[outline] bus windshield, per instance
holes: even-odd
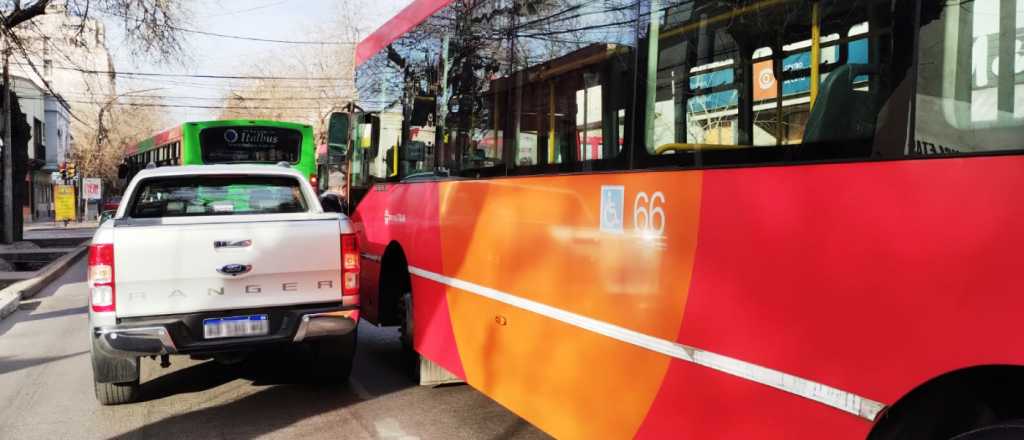
[[[253,163],[275,163],[283,161],[294,164],[299,161],[303,134],[298,130],[286,128],[262,126],[232,126],[230,127],[211,127],[203,129],[199,135],[202,160],[205,164],[246,162]]]

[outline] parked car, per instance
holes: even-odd
[[[89,250],[88,277],[91,296],[89,313],[95,393],[101,404],[121,404],[138,399],[140,358],[159,355],[164,366],[169,365],[170,355],[186,354],[224,360],[236,359],[238,353],[279,345],[305,345],[313,357],[311,372],[324,379],[337,380],[348,378],[354,354],[358,319],[359,254],[351,223],[342,213],[325,212],[305,176],[287,167],[268,165],[208,165],[149,169],[139,172],[129,185],[122,204],[112,219],[99,225]]]

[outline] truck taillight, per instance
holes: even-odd
[[[111,312],[115,310],[115,297],[116,293],[114,277],[114,251],[113,244],[94,244],[89,247],[88,264],[88,284],[90,289],[91,307],[94,312]]]
[[[343,288],[341,293],[346,296],[359,294],[359,250],[355,234],[341,234],[341,241],[342,279]]]

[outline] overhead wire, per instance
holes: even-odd
[[[156,25],[181,32],[230,39],[259,42],[282,44],[305,45],[354,45],[359,42],[347,41],[314,41],[274,39],[258,37],[225,34],[214,32],[198,30],[165,23],[157,23]],[[142,22],[147,21],[140,18],[108,11],[102,13],[109,15],[133,21]]]
[[[80,67],[54,66],[53,69],[76,71],[81,73],[106,75],[125,76],[187,78],[210,79],[260,80],[283,80],[306,81],[351,81],[351,78],[337,77],[311,77],[287,76],[234,75],[208,74],[167,73],[151,72],[117,71],[84,69]],[[26,65],[23,63],[13,63],[11,64]]]

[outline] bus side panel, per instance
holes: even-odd
[[[359,242],[360,251],[362,255],[360,273],[360,296],[362,316],[370,322],[377,324],[380,322],[381,310],[379,310],[379,287],[381,264],[381,260],[389,243],[395,238],[393,228],[386,224],[383,219],[384,212],[391,203],[391,191],[378,191],[371,188],[360,201],[352,215]],[[393,186],[388,190],[394,190]]]
[[[443,273],[442,260],[442,248],[439,222],[440,184],[435,182],[396,184],[388,214],[388,223],[394,225],[395,237],[403,247],[410,266],[437,273]],[[464,380],[465,374],[453,330],[447,296],[444,287],[416,276],[411,276],[414,311],[414,346],[417,352],[445,368]]]
[[[866,420],[778,390],[767,386],[691,363],[675,359],[671,364],[656,402],[652,407],[636,437],[647,439],[680,438],[685,439],[864,439],[872,425]]]
[[[361,251],[375,257],[362,259],[364,266],[360,277],[363,312],[370,322],[380,322],[381,314],[389,311],[380,310],[379,285],[381,265],[374,259],[384,257],[389,244],[394,241],[401,246],[409,265],[438,273],[442,272],[440,235],[438,217],[438,183],[433,182],[375,185],[360,202],[353,217],[360,240]],[[444,367],[457,376],[465,377],[453,332],[445,291],[441,285],[411,276],[414,310],[414,346],[420,354]]]
[[[444,254],[444,276],[449,284],[447,298],[467,380],[473,386],[557,438],[620,438],[634,435],[656,395],[671,359],[654,351],[552,318],[550,308],[595,320],[605,327],[620,327],[670,341],[677,336],[686,300],[695,249],[700,203],[701,171],[676,173],[645,173],[534,177],[452,182],[441,185],[441,230]],[[634,215],[634,206],[650,212],[651,222],[642,215]],[[525,301],[530,305],[514,306],[506,301]],[[663,236],[652,233],[663,225]],[[662,185],[667,177],[673,180],[671,185]]]
[[[302,143],[299,152],[299,163],[295,164],[295,168],[305,174],[307,180],[316,176],[316,143],[313,134],[313,127],[305,126],[298,130],[302,132]]]
[[[181,165],[202,165],[201,151],[199,145],[199,131],[195,125],[190,123],[182,124],[181,131]]]
[[[792,374],[891,405],[918,384],[948,371],[981,364],[1024,364],[1024,349],[1004,339],[1019,332],[1019,311],[1024,309],[1024,273],[1020,269],[1020,252],[1024,245],[1024,156],[970,158],[706,171],[700,233],[691,292],[678,342]],[[687,392],[682,388],[664,392]]]

